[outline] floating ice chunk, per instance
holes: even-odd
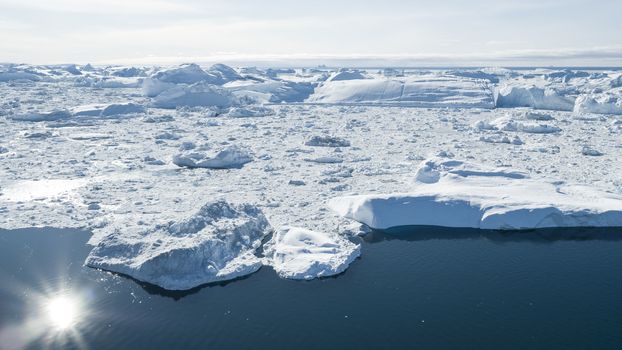
[[[567,96],[563,96],[558,92],[551,88],[541,88],[534,86],[505,86],[500,89],[496,104],[497,107],[530,107],[540,109],[567,111],[572,111],[575,103],[574,98]]]
[[[254,255],[263,238],[271,231],[270,225],[259,208],[248,204],[234,205],[221,200],[205,204],[198,212],[184,219],[156,225],[140,232],[124,232],[121,227],[103,238],[90,253],[86,260],[86,265],[129,275],[139,280],[151,283],[170,290],[186,290],[203,284],[233,279],[255,272],[261,267],[261,260]]]
[[[525,119],[531,120],[544,121],[550,121],[555,119],[549,114],[543,113],[538,113],[530,111],[526,111],[524,115]]]
[[[0,147],[0,154],[8,153],[9,151],[9,149],[5,147],[1,146]]]
[[[236,104],[235,97],[228,91],[219,87],[205,83],[199,83],[187,86],[183,85],[175,86],[164,91],[157,95],[153,100],[153,106],[160,108],[175,108],[179,106],[186,106],[190,107],[203,106],[213,106],[226,108]]]
[[[145,108],[141,105],[133,103],[123,103],[121,104],[109,104],[102,110],[101,115],[103,117],[107,117],[124,115],[133,114],[138,114],[145,113]]]
[[[225,114],[229,117],[238,118],[261,117],[273,115],[275,112],[271,109],[266,107],[260,106],[253,106],[249,107],[237,107],[231,108],[227,114]]]
[[[528,122],[519,121],[515,120],[510,117],[500,117],[500,118],[493,120],[490,124],[498,130],[515,132],[536,133],[542,134],[551,133],[556,133],[561,131],[561,129],[555,126],[546,123]]]
[[[480,137],[480,141],[488,143],[501,143],[505,144],[522,145],[523,141],[517,136],[514,136],[511,140],[508,136],[500,134],[492,134],[494,135],[482,136]]]
[[[523,229],[555,227],[602,226],[622,226],[622,196],[607,192],[591,187],[541,179],[532,179],[523,174],[519,176],[508,171],[484,167],[464,162],[432,159],[423,162],[417,174],[417,182],[409,193],[401,193],[382,195],[365,195],[338,197],[329,201],[329,206],[340,215],[365,224],[372,228],[385,229],[402,226],[421,225],[491,229]]]
[[[146,112],[146,110],[144,106],[134,103],[127,102],[129,103],[101,104],[83,105],[72,108],[71,112],[74,116],[81,117],[104,117],[108,118],[128,115],[137,114],[142,114]]]
[[[10,117],[12,120],[21,121],[39,122],[46,121],[53,121],[70,118],[72,114],[67,110],[54,110],[56,111],[42,112],[30,112],[30,113],[14,115]]]
[[[601,156],[605,154],[591,147],[586,145],[587,146],[583,146],[581,153],[586,156]]]
[[[351,143],[347,140],[339,137],[331,136],[319,136],[315,135],[317,136],[313,136],[304,143],[308,146],[323,147],[349,147]]]
[[[318,163],[331,164],[341,163],[344,161],[341,157],[331,156],[319,156],[321,157],[313,158],[306,158],[303,160],[310,162]]]
[[[360,246],[341,236],[328,234],[295,227],[283,227],[275,233],[273,237],[264,247],[267,264],[273,267],[280,277],[295,279],[310,279],[335,275],[345,271],[350,264],[360,255]]]
[[[209,146],[205,146],[187,151],[183,151],[173,157],[173,163],[180,167],[199,168],[213,168],[217,169],[240,168],[245,164],[252,161],[252,157],[248,151],[238,146],[232,145],[234,146],[228,146],[216,152],[210,149]]]
[[[622,115],[622,89],[619,94],[606,93],[586,95],[582,95],[577,98],[574,108],[574,112],[581,113],[619,114],[617,115]]]

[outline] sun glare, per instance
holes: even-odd
[[[78,311],[77,304],[69,298],[65,296],[61,296],[50,300],[46,306],[47,317],[52,326],[59,329],[66,329],[71,327],[77,321]]]

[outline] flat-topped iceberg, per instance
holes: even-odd
[[[622,196],[587,186],[543,179],[533,179],[524,173],[487,167],[460,161],[435,158],[423,162],[416,175],[416,182],[410,192],[382,195],[363,195],[339,197],[330,200],[329,206],[341,216],[363,223],[372,228],[379,229],[416,225],[493,229],[526,229],[556,227],[585,227],[622,226]]]
[[[267,263],[274,268],[280,277],[294,279],[310,279],[335,275],[345,271],[350,264],[360,255],[360,245],[351,242],[344,237],[334,234],[323,233],[295,227],[283,227],[275,233],[273,238],[264,246],[264,253],[267,258]]]
[[[327,81],[316,88],[314,93],[304,102],[310,103],[384,105],[393,105],[415,107],[453,107],[476,108],[494,108],[494,99],[491,91],[481,80],[438,75],[426,75],[422,76],[411,76],[403,78],[387,78],[340,80]]]
[[[254,254],[263,239],[272,229],[260,209],[248,204],[233,205],[220,200],[207,203],[194,214],[184,219],[157,224],[140,232],[123,232],[122,228],[104,237],[94,248],[86,259],[86,265],[129,275],[139,280],[157,285],[170,290],[184,290],[208,283],[233,279],[255,272],[261,267],[261,260]]]

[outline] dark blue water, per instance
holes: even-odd
[[[123,277],[83,267],[82,263],[89,250],[85,244],[90,234],[81,231],[46,229],[0,231],[0,348],[23,346],[30,348],[150,349],[195,348],[226,349],[360,349],[377,348],[400,349],[447,349],[451,348],[500,349],[622,349],[622,230],[552,230],[505,234],[468,230],[418,228],[386,233],[375,232],[365,237],[361,257],[343,274],[337,277],[305,282],[279,279],[271,269],[264,268],[249,277],[224,284],[206,286],[184,293],[172,293]],[[42,313],[46,300],[59,293],[74,296],[80,303],[80,311],[69,329],[57,330]]]

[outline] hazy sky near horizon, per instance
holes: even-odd
[[[306,61],[314,63],[335,60],[400,62],[425,65],[474,63],[527,65],[531,64],[622,65],[622,0],[580,0],[464,1],[458,0],[432,1],[422,0],[344,1],[226,0],[0,0],[0,61],[38,63],[132,63],[136,62],[155,63],[183,61],[238,61],[259,62]]]

